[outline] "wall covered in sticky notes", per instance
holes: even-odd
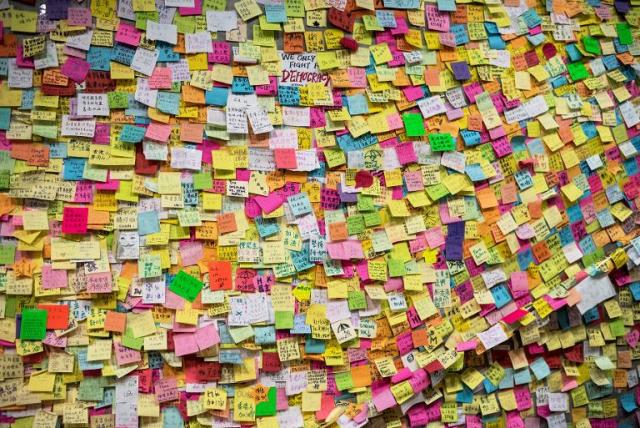
[[[638,86],[640,7],[637,0],[575,1],[500,0],[481,2],[446,0],[0,0],[0,423],[18,427],[248,427],[268,428],[478,426],[628,427],[637,426],[640,344],[639,303],[640,90]]]

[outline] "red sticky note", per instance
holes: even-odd
[[[69,322],[69,307],[66,305],[39,304],[37,308],[45,310],[48,312],[46,327],[48,329],[67,329]]]
[[[214,261],[209,263],[210,290],[232,290],[232,272],[231,263],[227,261]]]
[[[65,207],[63,211],[63,215],[62,232],[68,234],[83,234],[87,232],[88,214],[88,208],[84,207]]]
[[[276,167],[280,169],[293,169],[297,168],[296,149],[274,149],[274,155]]]

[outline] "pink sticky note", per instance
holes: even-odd
[[[391,392],[390,388],[387,386],[382,388],[376,392],[373,396],[373,402],[379,413],[385,410],[395,406],[396,404],[395,398]]]
[[[208,325],[197,329],[195,335],[195,339],[199,350],[204,350],[213,346],[221,342],[216,328],[213,323]]]
[[[140,352],[136,350],[128,348],[122,345],[118,342],[114,342],[113,345],[114,345],[116,361],[118,366],[125,365],[132,363],[141,361],[142,360]]]
[[[121,22],[118,27],[118,29],[115,37],[116,41],[125,44],[132,46],[138,46],[140,41],[141,36],[141,32],[137,30],[135,26],[127,23]]]
[[[68,10],[68,24],[74,26],[92,26],[92,21],[91,11],[89,8],[69,7]]]
[[[477,342],[475,341],[469,341],[465,342],[457,343],[456,347],[456,351],[458,352],[462,352],[472,350],[476,348],[477,346]]]
[[[260,207],[264,213],[268,214],[274,211],[278,208],[284,203],[284,199],[275,193],[272,193],[268,196],[256,196],[255,200]]]
[[[88,208],[84,207],[65,207],[63,211],[63,215],[62,232],[69,234],[83,234],[87,232],[88,212]]]
[[[172,126],[153,122],[148,126],[145,137],[153,140],[163,142],[167,142],[172,130]]]
[[[158,67],[154,69],[154,70],[149,80],[149,87],[152,89],[170,89],[172,86],[172,69],[167,67],[163,68]]]
[[[173,336],[175,351],[176,356],[182,356],[197,353],[199,350],[195,335],[190,333],[184,334],[174,334]]]
[[[521,308],[519,308],[505,316],[506,317],[502,318],[506,323],[511,324],[512,324],[526,316],[528,313],[527,311]]]
[[[67,270],[61,270],[53,269],[50,264],[43,264],[42,269],[42,289],[48,289],[65,288],[68,286],[67,275]]]
[[[78,83],[80,83],[85,80],[90,69],[90,65],[88,62],[78,58],[73,57],[69,57],[61,69],[61,73]]]
[[[112,277],[111,272],[99,272],[97,273],[93,273],[86,276],[87,286],[87,291],[91,293],[111,293],[113,290],[112,281]]]

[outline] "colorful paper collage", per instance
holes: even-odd
[[[640,311],[640,87],[640,0],[90,0],[0,1],[0,425],[15,427],[163,427],[354,428],[445,427],[632,427],[640,425]]]

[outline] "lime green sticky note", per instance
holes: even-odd
[[[294,316],[293,312],[289,311],[275,311],[275,329],[292,329],[294,326]]]
[[[213,186],[213,180],[211,172],[202,172],[193,175],[193,181],[194,189],[197,190],[211,189]]]
[[[366,195],[358,194],[357,199],[357,208],[359,212],[367,212],[374,211],[375,209],[374,203],[374,199],[372,196]],[[365,225],[366,223],[366,218],[365,220]]]
[[[380,214],[378,211],[372,211],[374,212],[369,212],[365,214],[364,215],[364,219],[366,227],[371,227],[380,225],[382,222]]]
[[[335,374],[335,378],[336,386],[340,391],[348,390],[353,388],[353,381],[352,377],[351,372],[340,372]]]
[[[350,311],[366,309],[366,304],[365,293],[362,291],[359,290],[355,291],[348,291],[348,306]]]
[[[596,55],[600,55],[601,53],[601,48],[600,44],[598,40],[594,38],[589,36],[586,36],[582,38],[582,40],[585,51]]]
[[[584,64],[580,62],[571,63],[566,66],[569,72],[570,76],[573,81],[577,81],[582,80],[590,76]]]
[[[425,136],[425,130],[422,115],[417,113],[403,113],[402,117],[406,131],[407,136],[411,137],[414,136]]]
[[[628,23],[625,22],[616,24],[616,29],[620,43],[620,44],[625,45],[629,45],[633,43],[633,37]]]
[[[622,318],[619,318],[609,322],[609,328],[611,332],[612,335],[616,337],[624,336],[625,332],[624,322]]]
[[[44,340],[46,333],[47,311],[39,309],[26,309],[22,312],[22,316],[20,326],[20,340]]]
[[[14,245],[5,244],[0,247],[0,264],[5,265],[11,265],[14,263],[15,259],[16,246]]]
[[[448,133],[437,133],[428,135],[429,141],[432,151],[450,151],[455,150],[455,141],[452,136]]]
[[[108,104],[111,109],[128,108],[128,93],[124,92],[110,92],[107,94],[108,98]]]
[[[131,329],[132,328],[126,327],[125,333],[122,337],[121,344],[126,347],[137,350],[141,350],[143,346],[144,341],[144,337],[135,338]]]
[[[398,277],[402,276],[406,274],[406,270],[404,262],[400,260],[393,259],[389,258],[387,261],[387,265],[389,270],[389,276],[394,277]]]
[[[277,396],[277,389],[274,387],[270,387],[267,392],[266,401],[261,401],[256,404],[255,413],[256,417],[273,416],[276,414]]]
[[[347,230],[349,235],[354,235],[362,233],[366,229],[363,215],[354,215],[347,218]]]

